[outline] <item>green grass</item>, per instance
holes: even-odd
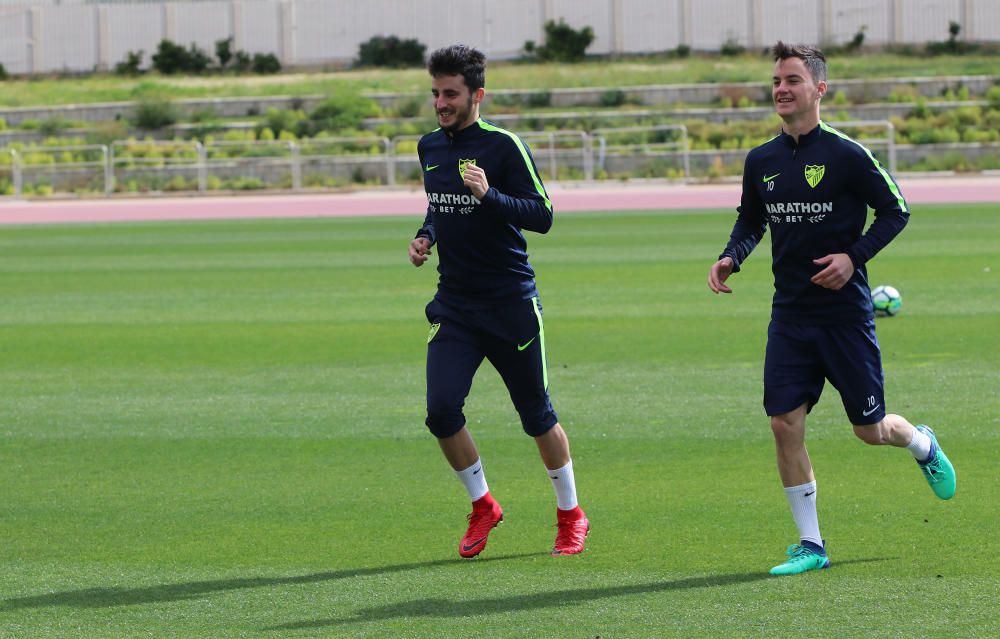
[[[733,280],[733,296],[712,296],[705,284],[707,268],[730,232],[733,212],[561,214],[550,235],[529,237],[545,309],[553,399],[572,441],[579,491],[594,527],[584,556],[551,559],[554,497],[532,442],[523,434],[495,371],[482,368],[466,408],[492,487],[507,514],[480,560],[461,561],[455,552],[468,504],[423,424],[424,307],[436,284],[434,269],[409,267],[404,248],[419,220],[394,218],[5,227],[0,232],[0,486],[0,637],[650,637],[793,636],[816,637],[992,636],[995,632],[1000,546],[994,535],[1000,431],[997,252],[1000,218],[990,206],[917,207],[905,233],[869,266],[873,283],[892,283],[905,297],[901,316],[879,321],[890,409],[934,426],[959,472],[959,493],[950,503],[935,500],[906,451],[866,447],[854,438],[831,387],[810,417],[809,440],[819,478],[821,523],[835,564],[832,570],[781,580],[765,574],[796,536],[774,468],[770,431],[760,405],[761,366],[771,284],[765,245]]]
[[[243,76],[169,77],[152,74],[138,78],[101,75],[79,78],[40,78],[7,80],[0,94],[0,106],[9,107],[123,101],[130,101],[146,95],[179,98],[206,98],[289,95],[298,96],[358,92],[408,92],[424,94],[429,90],[426,71],[420,68],[405,70],[365,69],[326,73],[286,74],[275,76]],[[496,61],[489,64],[489,89],[539,89],[725,82],[760,82],[770,76],[772,61],[767,56],[746,55],[738,57],[697,56],[681,60],[658,57],[611,60],[603,59],[574,64],[524,64]],[[862,56],[830,56],[830,76],[839,79],[882,77],[922,77],[948,75],[996,75],[996,56],[981,55],[924,57],[879,54]]]

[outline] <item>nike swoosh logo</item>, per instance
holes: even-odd
[[[470,551],[486,541],[487,537],[484,537],[469,545],[463,545],[463,551],[466,552]]]
[[[441,165],[427,165],[425,168],[425,172],[429,172],[434,170],[440,166]]]
[[[804,493],[804,496],[807,497],[812,495],[815,494],[815,491],[812,491]]]
[[[517,345],[517,349],[518,351],[522,351],[529,347],[535,340],[537,336],[536,336],[524,344],[522,345]]]
[[[765,176],[762,181],[765,183],[769,182],[780,175],[780,173],[769,176]]]
[[[482,469],[481,467],[480,467],[475,470],[474,470],[472,474],[474,475],[479,473]]]
[[[866,411],[863,411],[862,415],[866,417],[868,416],[875,412],[880,406],[880,405],[881,404],[877,405],[871,409]]]

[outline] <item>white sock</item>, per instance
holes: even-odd
[[[468,492],[471,501],[476,501],[485,495],[489,490],[486,482],[481,459],[477,459],[475,463],[463,470],[454,472]]]
[[[929,436],[922,432],[914,428],[912,440],[906,447],[915,459],[921,462],[925,461],[929,457],[931,448],[931,440]]]
[[[823,543],[819,528],[816,504],[816,482],[814,481],[802,485],[784,488],[792,513],[793,518],[800,534],[800,540],[807,540],[821,547]]]
[[[553,470],[546,469],[551,480],[557,497],[557,507],[562,510],[572,510],[578,505],[572,459],[566,465],[561,468]]]

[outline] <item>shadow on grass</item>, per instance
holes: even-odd
[[[586,588],[492,598],[484,598],[458,602],[441,598],[428,598],[355,610],[353,617],[314,620],[284,624],[267,628],[273,631],[314,629],[333,626],[402,618],[439,617],[460,617],[534,610],[575,604],[607,598],[694,589],[722,587],[771,579],[783,579],[766,573],[742,573],[688,578],[640,584],[595,588]],[[836,565],[889,561],[895,558],[871,558],[840,561]]]
[[[95,588],[58,592],[41,595],[0,600],[0,612],[22,609],[61,606],[88,608],[113,607],[185,600],[199,597],[209,593],[276,586],[317,583],[359,577],[388,574],[441,566],[511,560],[545,555],[549,553],[525,553],[469,560],[456,558],[369,568],[348,569],[293,576],[225,579],[160,585],[137,588]]]

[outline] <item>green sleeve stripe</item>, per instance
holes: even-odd
[[[506,130],[486,122],[481,119],[477,121],[481,128],[485,130],[500,133],[510,137],[520,152],[524,160],[537,192],[543,199],[548,210],[552,211],[552,204],[545,191],[531,161],[523,143],[518,136]]]
[[[905,201],[899,190],[897,185],[867,147],[854,140],[845,134],[821,121],[820,125],[823,130],[838,136],[860,147],[871,160],[883,177],[890,191],[896,198],[901,211],[905,213],[908,211]]]

